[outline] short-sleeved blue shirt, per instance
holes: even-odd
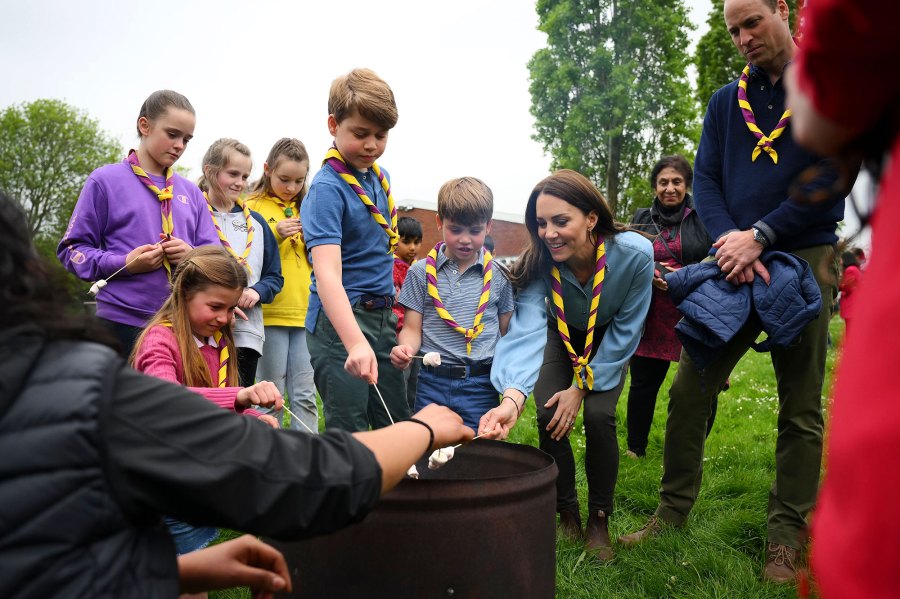
[[[321,245],[337,245],[341,247],[342,283],[351,305],[364,294],[393,296],[393,254],[389,252],[389,239],[387,233],[374,219],[366,206],[352,188],[326,163],[315,176],[301,205],[304,241],[308,250]],[[360,172],[350,169],[384,217],[389,220],[387,196],[373,171]],[[310,289],[311,293],[306,322],[307,329],[313,333],[321,305],[314,270]],[[385,179],[390,181],[387,171],[382,169]]]

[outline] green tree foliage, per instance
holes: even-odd
[[[682,153],[692,157],[699,131],[697,106],[686,77],[689,22],[683,0],[537,0],[538,29],[548,35],[547,47],[536,52],[529,63],[531,83],[532,113],[536,121],[534,138],[552,158],[552,168],[573,168],[591,179],[604,192],[617,218],[627,220],[636,207],[649,204],[652,198],[646,179],[653,164],[663,154]]]
[[[35,241],[42,251],[48,254],[62,236],[80,192],[89,174],[98,167],[121,158],[123,151],[118,142],[99,128],[97,121],[78,109],[58,100],[40,99],[33,102],[8,107],[0,113],[0,188],[21,204],[27,215]]]
[[[746,61],[736,48],[725,26],[723,10],[725,0],[711,0],[712,6],[707,18],[708,29],[698,42],[695,52],[694,60],[697,71],[697,98],[704,112],[713,93],[723,86],[736,79],[746,64]],[[796,0],[786,0],[790,10],[790,21],[793,28],[797,15]]]

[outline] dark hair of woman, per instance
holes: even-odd
[[[0,191],[0,227],[5,233],[0,238],[0,301],[4,307],[0,314],[0,329],[9,329],[17,325],[31,324],[39,327],[48,339],[79,339],[99,342],[117,348],[116,340],[95,320],[84,314],[73,313],[70,308],[71,300],[68,290],[53,274],[43,258],[39,255],[30,237],[31,228],[24,213],[17,203],[4,193]]]
[[[539,236],[536,209],[537,198],[543,193],[560,199],[579,209],[586,215],[595,212],[599,218],[593,232],[603,237],[612,237],[618,233],[630,230],[628,226],[615,221],[613,214],[602,194],[590,180],[573,170],[564,169],[555,172],[538,183],[530,194],[525,211],[525,225],[529,235],[527,246],[515,263],[511,266],[509,276],[515,288],[524,289],[531,282],[550,272],[552,258],[548,249]]]
[[[677,171],[684,179],[687,188],[691,188],[693,179],[693,170],[689,162],[683,156],[677,155],[670,155],[662,158],[657,162],[651,171],[649,182],[652,190],[656,193],[656,183],[660,172],[666,168],[670,167]]]

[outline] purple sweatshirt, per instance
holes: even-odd
[[[108,277],[125,265],[126,256],[136,247],[157,242],[162,229],[160,202],[156,197],[133,172],[125,160],[98,168],[89,176],[81,193],[64,236],[57,247],[57,255],[64,267],[83,280],[92,281]],[[170,292],[166,269],[161,267],[155,271],[132,275],[125,270],[116,275],[97,295],[97,316],[131,326],[143,326],[162,305]],[[201,191],[187,179],[175,174],[172,199],[173,235],[194,247],[220,244]],[[163,176],[148,175],[160,189],[165,183]]]

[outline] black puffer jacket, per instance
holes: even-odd
[[[694,209],[691,194],[686,194],[684,206],[691,209],[687,216],[682,219],[680,230],[682,249],[679,262],[683,265],[699,262],[708,256],[710,248],[713,243],[700,219],[698,212]],[[658,235],[661,228],[659,218],[659,201],[655,197],[650,208],[641,208],[636,211],[631,223],[634,228],[646,234],[653,236]]]
[[[183,388],[132,371],[107,347],[85,342],[47,342],[39,329],[27,325],[0,332],[0,460],[0,598],[125,598],[176,597],[179,591],[174,546],[160,520],[163,513],[200,525],[220,526],[287,539],[328,532],[362,518],[378,500],[382,472],[370,451],[346,433],[329,433],[319,436],[272,430],[254,419],[237,417]]]

